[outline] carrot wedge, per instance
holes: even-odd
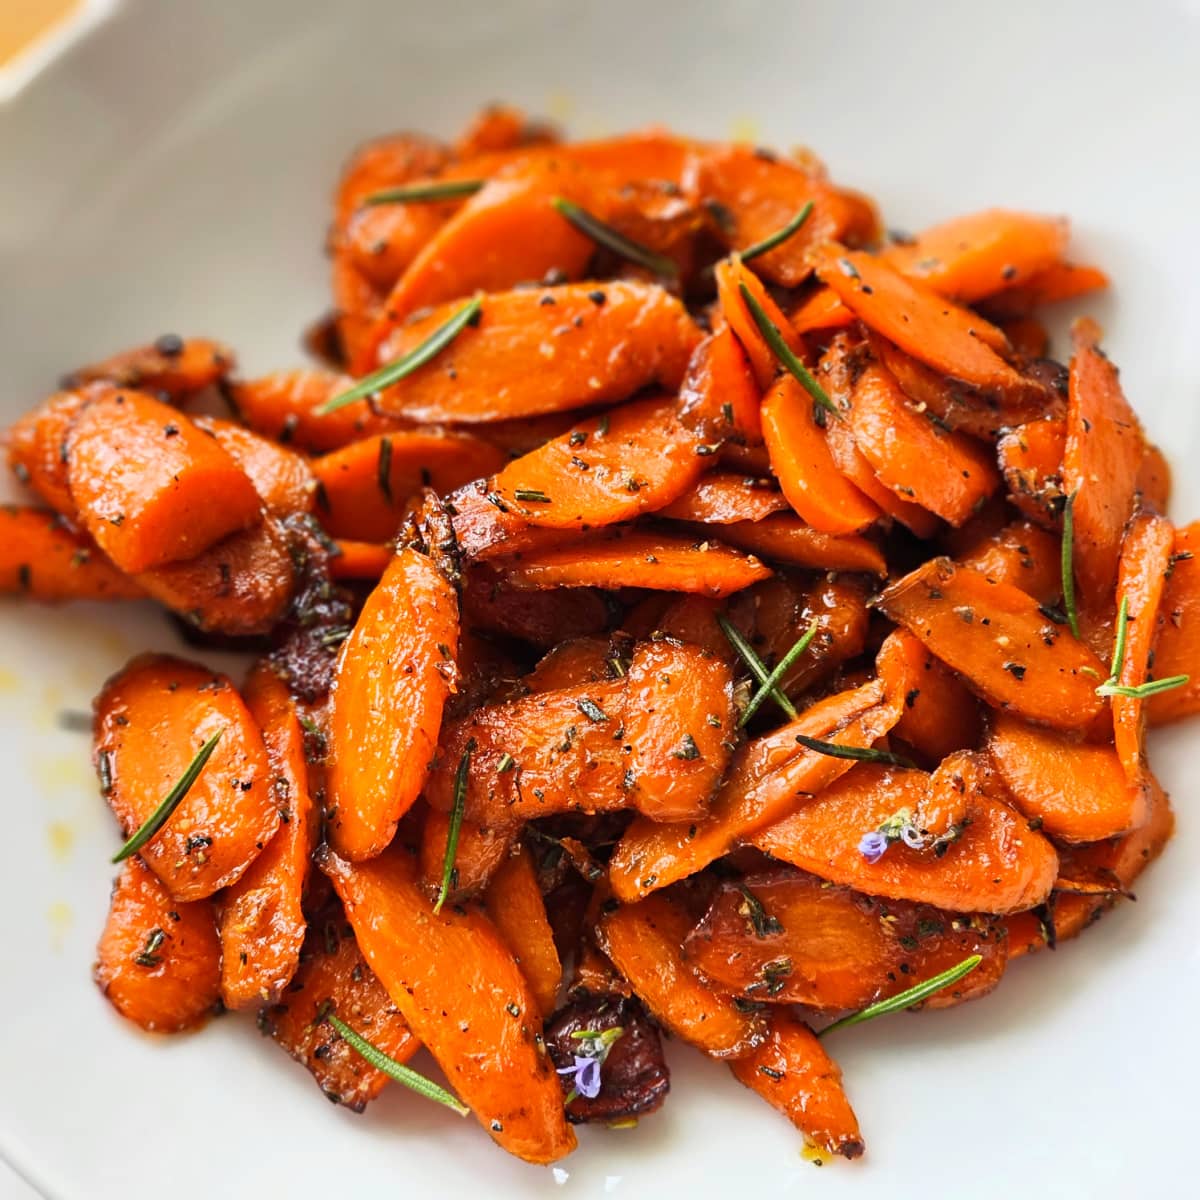
[[[757,276],[735,256],[721,261],[714,267],[722,315],[748,358],[760,391],[766,391],[780,368],[773,351],[764,339],[740,290],[743,285],[747,288],[790,349],[802,356],[801,340]]]
[[[689,363],[686,375],[680,389],[680,421],[704,442],[710,444],[728,440],[738,445],[755,446],[761,444],[760,391],[745,351],[730,325],[698,343]]]
[[[770,481],[750,478],[731,472],[713,472],[701,479],[670,503],[658,510],[658,516],[701,523],[723,525],[741,522],[756,522],[780,512],[789,511],[789,505],[783,494],[770,486]]]
[[[887,588],[877,603],[882,613],[908,629],[992,706],[1009,710],[1033,722],[1068,731],[1085,727],[1104,707],[1095,687],[1106,676],[1106,669],[1088,648],[1044,615],[1033,598],[1009,584],[990,581],[978,572],[935,558]]]
[[[992,580],[1010,584],[1022,590],[1044,605],[1056,604],[1062,595],[1061,550],[1059,539],[1052,534],[1028,522],[1015,522],[1001,528],[997,533],[983,539],[959,559],[962,565],[970,567]]]
[[[1060,262],[1046,268],[1023,284],[1011,287],[991,295],[983,306],[984,310],[996,320],[1024,317],[1044,305],[1065,301],[1108,287],[1109,277],[1097,267]]]
[[[236,365],[235,357],[228,347],[207,338],[181,338],[168,334],[152,343],[121,352],[97,363],[77,369],[69,374],[63,386],[78,387],[97,382],[108,382],[119,388],[137,389],[151,393],[165,393],[172,398],[185,397],[221,381]]]
[[[464,817],[460,825],[448,896],[453,901],[476,897],[483,892],[510,856],[519,838],[520,828],[517,822],[485,826]],[[425,818],[420,849],[420,863],[423,882],[429,895],[435,896],[439,893],[444,872],[450,832],[450,813],[431,808]]]
[[[1191,681],[1181,687],[1152,696],[1147,705],[1149,721],[1156,725],[1179,719],[1200,710],[1200,521],[1176,530],[1171,565],[1160,610],[1162,619],[1154,649],[1155,672],[1161,677],[1188,673]]]
[[[678,300],[655,285],[614,281],[600,286],[581,284],[494,293],[483,297],[479,322],[465,329],[432,361],[380,393],[376,406],[384,414],[426,422],[444,421],[470,423],[524,417],[625,400],[654,381],[673,391],[679,386],[701,333]],[[462,307],[456,300],[400,327],[383,349],[387,362],[415,348]]]
[[[97,385],[92,388],[57,392],[18,419],[8,431],[7,460],[18,481],[32,489],[40,499],[60,514],[73,519],[77,517],[77,508],[69,489],[68,452],[69,435],[79,415],[89,402],[107,392],[106,385]]]
[[[1066,443],[1066,423],[1056,419],[1038,419],[1019,426],[1002,434],[997,441],[997,454],[1011,502],[1033,521],[1047,528],[1058,528],[1067,494],[1064,490],[1063,461]]]
[[[313,507],[316,479],[305,457],[236,423],[207,416],[195,417],[197,427],[213,436],[248,476],[267,512],[281,518],[308,511]]]
[[[536,999],[496,926],[477,908],[447,906],[435,914],[420,884],[414,859],[403,847],[396,846],[370,862],[351,864],[327,849],[319,852],[317,861],[340,895],[364,956],[413,1031],[438,1061],[452,1088],[501,1148],[528,1162],[553,1162],[574,1149],[575,1137],[564,1117],[560,1084],[540,1040],[541,1024]]]
[[[735,1077],[785,1115],[804,1136],[825,1152],[849,1159],[860,1157],[865,1148],[856,1117],[843,1090],[840,1069],[827,1053],[809,1027],[785,1012],[777,1011],[772,1014],[767,1039],[750,1054],[728,1064]]]
[[[395,554],[340,651],[332,694],[328,780],[330,844],[354,861],[375,856],[390,842],[398,822],[421,792],[438,736],[444,704],[455,683],[454,655],[458,644],[458,608],[451,587],[430,559],[408,547]]]
[[[158,832],[140,848],[141,859],[162,881],[175,900],[197,901],[237,882],[280,826],[280,812],[270,788],[273,780],[260,730],[229,679],[194,664],[164,655],[142,655],[108,681],[95,702],[95,755],[105,797],[127,837],[143,824],[184,773],[201,746],[220,731],[221,738],[190,790]]]
[[[815,570],[863,572],[881,577],[886,576],[886,564],[882,551],[876,543],[861,535],[834,535],[814,529],[799,518],[789,513],[779,513],[754,521],[740,521],[722,525],[716,531],[723,542],[762,559]],[[696,537],[704,537],[714,532],[705,525],[692,523],[691,528]]]
[[[149,1031],[170,1033],[197,1025],[218,1008],[221,952],[211,900],[184,903],[174,898],[137,856],[125,861],[113,892],[110,909],[97,951],[94,978],[101,991],[119,1013]]]
[[[692,922],[686,910],[667,896],[654,895],[604,914],[596,926],[596,941],[653,1016],[671,1033],[717,1059],[739,1058],[750,1052],[766,1035],[766,1023],[762,1013],[742,1011],[729,997],[711,990],[688,969],[681,948]]]

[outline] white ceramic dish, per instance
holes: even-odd
[[[1176,469],[1176,513],[1200,517],[1200,338],[1200,173],[1194,125],[1200,114],[1200,7],[1195,2],[858,5],[609,0],[588,6],[533,0],[489,4],[290,0],[209,0],[205,3],[127,3],[0,111],[0,418],[6,422],[48,390],[62,369],[169,329],[212,333],[234,342],[250,370],[296,362],[298,330],[325,306],[321,237],[333,172],[354,140],[396,125],[450,132],[484,100],[506,97],[588,134],[661,119],[691,132],[813,144],[843,181],[866,187],[902,228],[995,202],[1072,214],[1081,255],[1112,271],[1114,295],[1094,305],[1131,396]],[[713,1064],[673,1045],[674,1090],[665,1110],[634,1132],[584,1131],[580,1152],[553,1171],[510,1162],[475,1128],[393,1088],[362,1118],[326,1105],[305,1075],[241,1020],[217,1020],[199,1036],[154,1040],[118,1021],[88,980],[117,838],[89,771],[87,738],[58,728],[59,710],[86,710],[102,679],[136,649],[173,643],[164,621],[150,610],[0,608],[0,744],[4,761],[6,866],[0,877],[7,1010],[0,1024],[0,1152],[41,1191],[64,1200],[350,1195],[642,1197],[813,1194],[841,1198],[1193,1195],[1200,884],[1200,788],[1186,768],[1189,728],[1155,735],[1153,756],[1178,805],[1179,835],[1138,895],[1082,940],[1014,968],[994,997],[944,1014],[896,1017],[842,1034],[835,1047],[870,1145],[863,1164],[813,1171],[792,1129]]]

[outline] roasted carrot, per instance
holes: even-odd
[[[696,345],[680,390],[680,421],[706,444],[714,444],[729,440],[740,445],[754,446],[761,443],[760,392],[746,353],[729,325]]]
[[[654,381],[673,391],[681,383],[690,355],[702,335],[680,303],[662,288],[648,284],[614,281],[600,286],[581,284],[494,293],[483,298],[479,322],[463,330],[440,355],[399,382],[380,391],[379,412],[421,421],[480,422],[537,415],[623,400]],[[462,307],[456,300],[400,327],[383,349],[387,362],[417,347]]]
[[[383,189],[439,173],[450,160],[451,152],[444,144],[431,138],[409,132],[399,132],[369,140],[356,147],[343,168],[338,180],[334,201],[334,222],[340,226],[362,203],[365,197]]]
[[[97,382],[108,382],[119,388],[137,389],[151,393],[164,393],[173,398],[181,398],[217,383],[235,368],[236,361],[232,351],[221,343],[203,338],[181,338],[175,335],[164,335],[153,343],[128,350],[70,373],[63,385],[74,388]]]
[[[282,518],[308,511],[313,507],[316,480],[308,462],[303,456],[236,423],[206,416],[197,416],[194,423],[204,432],[209,433],[247,475],[267,513]]]
[[[508,857],[492,878],[484,898],[484,904],[492,920],[510,947],[533,992],[543,1020],[553,1013],[562,976],[562,970],[530,852],[524,849],[519,853]]]
[[[71,600],[114,600],[138,598],[145,594],[132,579],[117,570],[89,537],[76,531],[58,514],[44,509],[3,505],[0,509],[0,594],[20,595],[47,603]]]
[[[706,537],[716,533],[723,542],[763,559],[816,570],[863,572],[878,576],[887,574],[883,553],[875,542],[861,535],[839,536],[816,530],[797,517],[781,513],[755,521],[744,521],[721,525],[716,531],[699,524],[689,526],[697,537]]]
[[[72,518],[77,516],[76,504],[70,493],[68,474],[68,438],[78,415],[91,400],[109,393],[106,385],[96,385],[88,389],[59,391],[18,419],[8,431],[8,462],[18,481],[32,489],[39,498],[60,514]]]
[[[1022,590],[1044,605],[1056,604],[1062,595],[1061,552],[1059,538],[1025,520],[1006,525],[996,533],[979,541],[970,551],[959,558],[962,565],[970,567],[992,580],[1010,584]]]
[[[1170,570],[1160,609],[1162,619],[1154,649],[1155,673],[1161,677],[1179,674],[1189,674],[1189,684],[1155,695],[1148,701],[1148,715],[1152,724],[1160,724],[1187,716],[1200,709],[1200,521],[1176,530]]]
[[[456,902],[468,897],[478,897],[511,855],[518,842],[521,824],[516,820],[484,826],[465,818],[461,823],[453,863],[448,897]],[[423,824],[420,852],[421,875],[428,894],[434,896],[439,895],[446,860],[451,822],[451,814],[430,808]]]
[[[460,552],[466,560],[483,561],[513,554],[544,550],[579,541],[579,531],[543,529],[531,526],[519,514],[512,512],[506,504],[503,509],[491,499],[486,480],[479,480],[455,491],[446,499]]]
[[[1073,499],[1074,543],[1074,570],[1084,602],[1096,607],[1107,601],[1116,578],[1123,530],[1133,511],[1136,483],[1145,445],[1140,423],[1123,395],[1115,366],[1098,349],[1099,331],[1093,322],[1080,321],[1073,328],[1074,354],[1071,361],[1067,432],[1062,469],[1064,493]]]
[[[340,539],[337,543],[339,553],[330,558],[330,572],[333,579],[352,579],[379,580],[394,553],[394,547],[388,543],[365,542],[354,540]]]
[[[1066,444],[1066,423],[1056,419],[1039,419],[1019,426],[1002,434],[997,442],[997,454],[1007,487],[1010,501],[1030,519],[1047,528],[1057,528],[1061,522],[1061,515],[1067,494],[1064,488],[1063,461]]]
[[[1143,458],[1139,468],[1136,489],[1140,496],[1142,506],[1156,512],[1165,513],[1170,499],[1172,487],[1172,478],[1170,466],[1160,447],[1146,442]]]
[[[220,739],[198,778],[161,829],[140,848],[141,857],[177,901],[199,900],[237,882],[266,845],[280,824],[280,811],[272,787],[273,778],[260,730],[229,679],[194,664],[164,655],[142,655],[107,682],[95,703],[95,756],[103,793],[126,837],[138,830],[180,779],[202,745],[219,732]]]
[[[947,559],[933,559],[887,588],[878,601],[882,613],[908,629],[973,688],[987,703],[1048,727],[1069,731],[1086,727],[1101,710],[1103,702],[1094,689],[1106,674],[1101,663],[1085,645],[1042,613],[1034,599],[1010,584],[992,581],[970,568],[956,566]]]
[[[227,1009],[277,1001],[296,973],[307,924],[301,906],[308,874],[309,856],[317,840],[318,820],[309,791],[303,733],[285,682],[265,663],[258,664],[248,677],[244,695],[251,716],[261,729],[271,773],[270,793],[279,809],[281,823],[278,831],[240,879],[223,894],[219,908],[222,961],[221,998]]]
[[[855,320],[854,314],[832,289],[819,285],[804,301],[789,313],[789,323],[794,331],[801,334],[821,330],[844,328]]]
[[[692,923],[687,910],[665,895],[654,895],[602,915],[595,930],[598,944],[658,1021],[674,1035],[694,1045],[716,1059],[740,1058],[754,1049],[766,1036],[766,1022],[762,1013],[740,1009],[728,996],[717,993],[699,981],[684,961],[681,947]]]
[[[455,686],[454,655],[458,640],[458,610],[452,589],[431,560],[407,547],[394,556],[340,651],[331,699],[328,838],[338,851],[357,861],[378,854],[391,840],[397,824],[421,791],[437,739],[445,700]]]
[[[1060,262],[1046,268],[1025,283],[1008,288],[989,297],[984,306],[985,310],[996,319],[1026,315],[1044,305],[1072,299],[1107,287],[1109,282],[1107,275],[1096,267]]]
[[[1052,893],[1046,903],[1032,910],[1010,915],[1007,919],[1009,934],[1009,956],[1010,960],[1047,948],[1054,948],[1061,942],[1077,936],[1093,924],[1112,907],[1114,900],[1112,896],[1092,896],[1057,891]]]
[[[532,591],[517,585],[498,565],[482,564],[468,569],[462,599],[462,614],[465,627],[486,635],[493,634],[520,639],[546,651],[565,638],[598,634],[608,628],[612,619],[612,610],[603,593],[591,587],[570,587]]]
[[[689,489],[658,511],[659,516],[702,523],[723,525],[741,522],[755,522],[790,508],[782,492],[775,489],[770,479],[758,479],[730,472],[714,472],[697,480]]]
[[[534,995],[496,927],[477,908],[447,906],[435,914],[420,885],[414,860],[404,848],[397,846],[368,863],[350,864],[326,849],[317,859],[342,899],[362,952],[414,1033],[436,1058],[451,1086],[500,1147],[529,1162],[552,1162],[574,1149],[575,1137],[564,1119],[559,1082],[540,1044],[541,1024]]]
[[[207,899],[184,903],[171,895],[157,877],[135,856],[124,863],[112,894],[110,909],[99,944],[93,974],[98,986],[116,1010],[148,1031],[171,1033],[196,1025],[218,1007],[221,964],[221,950],[212,902]]]
[[[68,478],[71,495],[84,525],[104,552],[123,570],[134,573],[196,556],[230,533],[243,529],[258,520],[261,502],[249,478],[226,450],[174,409],[144,394],[121,390],[96,398],[79,412],[68,439]]]
[[[740,290],[742,286],[746,287],[791,350],[802,356],[802,347],[800,338],[756,275],[736,257],[720,261],[715,268],[719,302],[722,315],[748,357],[760,391],[769,388],[778,370],[778,363],[774,353],[763,337]]]

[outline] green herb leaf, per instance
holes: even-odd
[[[403,379],[434,358],[453,341],[466,326],[476,321],[482,309],[482,300],[477,297],[465,304],[415,348],[361,380],[348,390],[328,400],[314,410],[315,416],[325,416]]]
[[[890,752],[868,747],[861,747],[839,744],[814,738],[798,733],[795,737],[797,743],[809,749],[831,757],[856,761],[869,762],[914,769],[915,765],[911,760]]]
[[[124,844],[111,861],[115,863],[121,862],[139,850],[159,831],[188,793],[214,751],[224,731],[222,728],[204,743],[176,783],[142,825]]]
[[[1064,609],[1070,629],[1076,639],[1081,638],[1075,594],[1075,585],[1073,565],[1074,524],[1073,511],[1076,492],[1066,498],[1062,516],[1063,524],[1061,548],[1061,577]]]
[[[840,412],[816,379],[786,344],[780,331],[743,281],[739,286],[739,291],[755,324],[780,364],[796,379],[818,405],[840,419]]]
[[[577,706],[581,713],[586,716],[592,721],[598,723],[606,722],[609,718],[602,708],[591,698],[586,697],[577,702]]]
[[[450,890],[454,869],[458,843],[465,807],[469,770],[473,744],[469,742],[460,759],[453,782],[453,800],[444,859],[442,878],[439,893],[433,910],[436,914],[441,910]]]
[[[784,932],[782,924],[777,918],[767,913],[762,903],[754,893],[744,884],[737,884],[737,890],[743,895],[744,905],[740,910],[749,919],[755,936],[761,940],[767,936]]]
[[[818,630],[818,623],[814,620],[792,647],[776,665],[751,699],[739,720],[739,727],[744,727],[756,713],[758,709],[775,688],[791,666],[810,646]]]
[[[397,1082],[426,1098],[449,1108],[460,1116],[468,1116],[470,1109],[449,1092],[419,1073],[391,1058],[330,1012],[325,1018],[348,1044],[373,1067]]]
[[[513,492],[514,499],[523,503],[530,503],[549,504],[552,502],[549,496],[543,491],[537,489],[521,488],[516,488]]]
[[[958,981],[975,969],[982,962],[982,956],[977,954],[969,957],[956,966],[888,999],[878,1002],[833,1023],[819,1032],[817,1037],[823,1037],[833,1031],[870,1020],[882,1015],[910,1007]]]
[[[812,213],[814,205],[812,201],[808,201],[794,217],[784,226],[760,241],[741,251],[740,256],[744,263],[773,249],[796,233],[804,224]]]
[[[363,197],[361,203],[365,206],[435,202],[463,198],[474,194],[483,188],[485,181],[477,179],[462,179],[407,186],[381,190]]]
[[[727,639],[761,685],[765,685],[770,676],[764,664],[755,651],[723,614],[717,617],[719,626]],[[789,719],[793,719],[798,715],[794,706],[778,686],[773,686],[768,693]]]
[[[552,202],[557,211],[582,233],[626,260],[645,267],[661,277],[674,278],[678,273],[678,268],[674,260],[659,254],[627,237],[586,210],[563,197],[555,197]]]
[[[1140,685],[1132,686],[1121,685],[1112,680],[1101,684],[1095,689],[1098,695],[1106,697],[1118,696],[1141,699],[1183,686],[1190,682],[1190,675],[1182,674],[1161,679],[1148,681]]]

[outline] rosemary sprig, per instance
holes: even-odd
[[[652,250],[629,238],[578,205],[558,195],[551,201],[557,211],[577,229],[597,243],[605,247],[624,259],[647,268],[660,276],[672,278],[678,274],[678,267],[673,260]]]
[[[755,324],[780,364],[796,379],[818,405],[833,415],[840,418],[841,413],[817,380],[787,345],[780,331],[744,282],[739,282],[739,291]]]
[[[477,320],[482,308],[481,298],[477,297],[465,304],[421,343],[397,359],[358,381],[353,387],[326,401],[314,410],[315,416],[326,416],[353,402],[375,393],[403,379],[434,358],[453,341],[464,328]]]
[[[829,1025],[818,1033],[817,1037],[823,1037],[836,1030],[867,1021],[879,1016],[906,1008],[920,1002],[961,979],[975,969],[982,962],[982,955],[976,954],[965,959],[956,966],[892,997],[868,1006]]]
[[[1123,666],[1126,650],[1129,618],[1128,611],[1128,596],[1123,596],[1120,603],[1116,625],[1113,656],[1110,669],[1110,677],[1109,682],[1116,682],[1119,678]]]
[[[1097,686],[1096,693],[1103,697],[1117,696],[1141,699],[1183,686],[1190,682],[1190,675],[1182,674],[1148,681],[1140,685],[1132,686],[1122,685],[1112,680],[1107,681]]]
[[[468,1116],[470,1109],[449,1092],[419,1073],[393,1059],[364,1038],[332,1013],[326,1013],[325,1019],[351,1047],[372,1066],[397,1082],[426,1098],[449,1108],[460,1116]]]
[[[113,863],[120,863],[139,850],[159,831],[188,793],[214,751],[224,731],[222,727],[204,743],[173,787],[145,821],[112,858]]]
[[[899,755],[869,747],[860,747],[829,742],[797,733],[795,739],[797,743],[811,750],[834,758],[911,768],[916,767],[912,761]]]
[[[765,238],[740,252],[741,260],[745,262],[768,252],[788,239],[802,227],[812,213],[814,205],[810,199],[787,224]]]
[[[1063,527],[1061,549],[1061,576],[1064,612],[1073,635],[1076,639],[1081,638],[1076,601],[1073,561],[1074,524],[1073,509],[1077,493],[1073,492],[1066,499],[1063,510]]]
[[[724,615],[718,615],[717,620],[724,635],[761,685],[765,685],[769,677],[769,672],[756,652]],[[793,719],[798,715],[795,707],[779,687],[775,684],[768,693],[789,719]]]
[[[454,870],[458,844],[465,806],[470,763],[473,745],[469,742],[460,759],[453,782],[453,800],[444,858],[442,878],[439,892],[433,911],[439,913],[450,891]]]
[[[467,197],[474,194],[483,188],[485,181],[478,179],[463,179],[404,186],[381,190],[363,197],[361,203],[365,206],[392,204],[436,202]]]
[[[746,706],[739,721],[739,727],[744,727],[754,715],[762,704],[775,689],[786,672],[792,665],[810,646],[818,630],[818,623],[814,620],[797,641],[776,665]]]

